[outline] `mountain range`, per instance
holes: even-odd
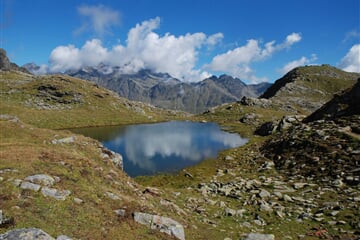
[[[79,69],[67,71],[63,74],[91,81],[101,86],[116,92],[121,96],[134,101],[139,101],[152,104],[152,105],[163,108],[184,111],[192,113],[199,113],[203,112],[209,108],[226,103],[238,101],[244,96],[257,97],[267,89],[271,84],[269,83],[263,83],[252,85],[248,85],[239,79],[227,75],[215,76],[205,79],[199,82],[184,82],[172,77],[167,73],[157,73],[148,69],[144,69],[132,74],[127,74],[121,73],[119,67],[112,67],[105,64],[101,64],[95,67],[86,67]],[[32,72],[36,72],[40,68],[34,64],[27,64],[22,66]]]

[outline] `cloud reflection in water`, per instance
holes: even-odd
[[[173,121],[164,123],[152,124],[134,125],[126,127],[121,135],[106,144],[111,149],[120,152],[124,158],[124,166],[125,170],[130,176],[145,175],[153,174],[157,172],[173,172],[194,164],[206,158],[216,157],[219,151],[225,149],[240,146],[246,143],[247,139],[241,138],[238,134],[234,134],[221,131],[217,124],[209,123],[201,123]]]

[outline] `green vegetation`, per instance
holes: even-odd
[[[37,77],[17,72],[1,72],[0,86],[1,90],[0,101],[1,114],[15,115],[27,123],[40,127],[56,129],[92,126],[117,125],[122,124],[161,121],[182,117],[179,113],[158,109],[146,104],[129,101],[119,97],[114,93],[99,87],[89,82],[61,75],[41,76]]]

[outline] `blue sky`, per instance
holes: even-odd
[[[228,74],[238,77],[248,83],[267,81],[272,82],[294,67],[301,65],[320,64],[330,64],[348,71],[360,72],[360,53],[359,0],[271,0],[115,0],[96,1],[92,0],[75,1],[71,0],[1,0],[1,27],[0,44],[7,52],[11,60],[19,65],[32,62],[42,66],[42,71],[59,71],[104,63],[120,66],[123,72],[133,72],[145,67],[160,72],[167,72],[175,77],[188,81],[198,81],[210,75]]]

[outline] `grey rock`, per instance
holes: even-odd
[[[283,200],[287,202],[293,202],[293,199],[289,196],[286,194],[283,195]]]
[[[115,212],[117,216],[122,217],[124,217],[126,213],[126,210],[124,209],[118,209],[113,211]]]
[[[227,155],[228,156],[225,156],[224,160],[229,161],[231,161],[235,159],[231,156]]]
[[[271,122],[266,122],[262,124],[255,130],[255,134],[262,136],[267,136],[273,134],[277,129],[277,124],[279,123],[275,122],[277,121],[273,122],[269,121]]]
[[[84,203],[85,202],[81,199],[76,197],[73,198],[75,199],[73,199],[75,203],[80,204]]]
[[[56,240],[71,240],[73,239],[65,235],[61,235],[57,237]]]
[[[21,185],[22,181],[21,179],[15,179],[13,182],[14,186],[19,187]]]
[[[39,191],[41,187],[40,185],[24,181],[23,181],[20,186],[21,189],[27,189],[35,191]]]
[[[0,236],[0,240],[55,240],[55,239],[45,232],[43,230],[34,228],[24,228],[22,229],[18,229],[9,231],[1,235]]]
[[[52,188],[44,187],[41,189],[41,193],[46,197],[51,197],[56,199],[57,200],[65,200],[67,196],[68,196],[72,193],[68,190],[60,190]]]
[[[302,183],[298,182],[300,183],[294,183],[293,185],[294,189],[298,189],[296,190],[304,188],[307,184],[306,183]]]
[[[137,222],[141,224],[146,225],[151,229],[156,229],[169,235],[181,240],[185,240],[185,236],[184,229],[182,225],[176,221],[170,218],[139,212],[134,212],[134,218],[135,222]]]
[[[39,184],[41,185],[50,187],[51,186],[56,182],[54,178],[46,174],[35,174],[37,175],[32,175],[25,178],[24,180],[32,183]]]
[[[106,192],[105,195],[113,200],[121,200],[121,198],[117,195],[115,194],[110,192]]]
[[[268,199],[271,195],[267,190],[263,189],[262,188],[259,194],[259,197],[262,199]]]
[[[107,158],[111,160],[119,169],[123,169],[123,158],[121,154],[115,152],[108,149],[104,147],[102,147],[102,151],[101,156],[103,158]]]
[[[249,233],[249,235],[248,233],[244,239],[245,240],[275,240],[275,236],[272,234],[267,234],[253,233]]]
[[[261,203],[260,207],[260,211],[264,211],[271,212],[273,211],[272,207],[266,202],[262,202],[264,203]]]
[[[237,213],[237,211],[233,209],[227,207],[226,209],[225,207],[225,215],[228,216],[235,216]]]
[[[283,198],[283,194],[280,192],[276,191],[273,193],[278,199],[282,199]]]
[[[60,139],[55,139],[50,142],[53,144],[70,144],[75,142],[76,138],[75,136],[72,136],[68,137]]]

